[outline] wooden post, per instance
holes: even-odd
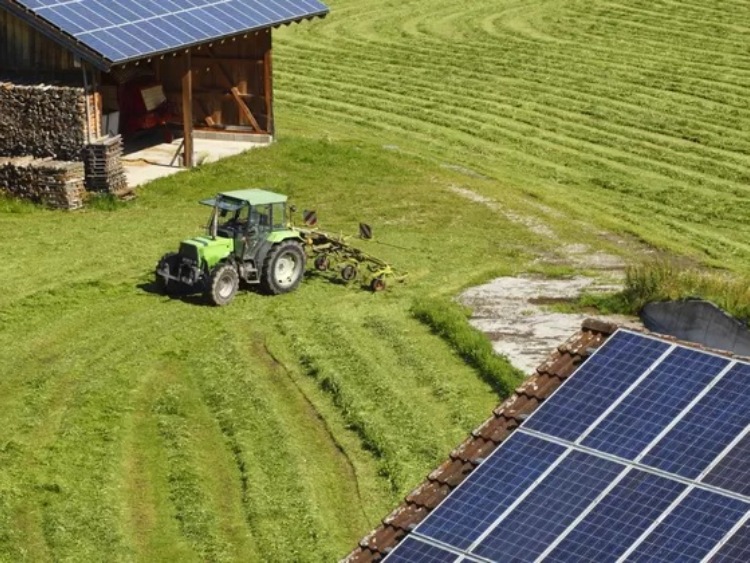
[[[194,161],[193,132],[193,116],[192,67],[190,51],[185,54],[185,67],[182,82],[182,103],[184,143],[184,152],[183,165],[187,168],[192,168]]]
[[[269,47],[264,56],[263,72],[264,74],[264,91],[267,121],[265,130],[271,135],[274,135],[273,109],[272,87],[272,48]]]

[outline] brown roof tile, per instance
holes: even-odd
[[[448,495],[450,491],[465,479],[475,467],[504,441],[526,416],[530,414],[597,348],[617,329],[616,325],[588,318],[579,332],[554,351],[535,373],[516,389],[514,393],[494,410],[492,416],[472,432],[470,436],[451,453],[449,458],[428,476],[426,480],[410,493],[403,502],[343,560],[347,563],[363,563],[381,560],[392,549]]]

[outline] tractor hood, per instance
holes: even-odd
[[[220,237],[197,236],[183,241],[180,246],[180,254],[195,260],[201,265],[205,264],[209,270],[215,266],[220,261],[233,253],[234,247],[234,240],[230,238]]]

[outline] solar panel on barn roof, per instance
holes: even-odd
[[[19,4],[113,63],[118,63],[153,55],[232,35],[326,14],[329,9],[319,0],[80,0],[71,1],[51,0],[14,0]]]
[[[386,558],[386,562],[589,561],[750,561],[750,364],[620,329],[585,362],[531,417],[460,485]]]

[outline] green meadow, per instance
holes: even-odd
[[[277,144],[149,184],[129,203],[98,202],[79,212],[55,212],[0,199],[0,527],[0,561],[334,561],[342,557],[488,414],[520,377],[502,360],[483,353],[486,342],[468,329],[448,301],[462,289],[497,276],[533,272],[557,276],[586,273],[563,259],[566,245],[583,243],[635,263],[651,253],[674,257],[742,279],[750,273],[750,31],[750,5],[741,1],[476,0],[467,5],[446,1],[330,0],[330,17],[277,30],[274,37]],[[410,276],[377,295],[312,272],[296,292],[274,298],[243,290],[228,308],[211,308],[192,298],[172,299],[152,292],[152,272],[158,258],[205,225],[207,210],[196,201],[217,191],[256,186],[283,192],[300,208],[316,209],[323,229],[352,234],[361,220],[371,224],[376,238],[360,245]]]

